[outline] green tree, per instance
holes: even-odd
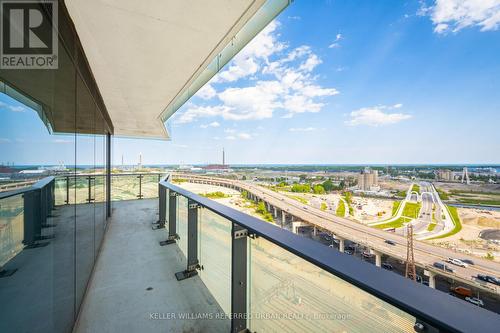
[[[313,190],[314,193],[317,194],[325,194],[325,190],[323,186],[318,184],[319,185],[314,185]]]
[[[332,181],[330,180],[326,180],[326,181],[322,183],[322,185],[324,189],[326,192],[330,192],[334,189],[334,185]]]
[[[311,186],[308,184],[294,184],[291,189],[292,192],[301,193],[307,193],[311,192]]]

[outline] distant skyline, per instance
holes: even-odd
[[[500,60],[500,5],[478,0],[401,1],[395,2],[351,1],[297,1],[293,3],[170,119],[172,141],[114,138],[113,163],[120,166],[122,154],[125,164],[137,164],[139,153],[143,155],[143,164],[190,164],[221,163],[223,146],[229,164],[500,164]],[[0,163],[13,162],[17,164],[74,164],[75,137],[61,135],[49,135],[36,114],[12,99],[0,93]],[[91,137],[78,137],[76,145],[82,157],[80,164],[89,164],[88,154],[94,144]]]

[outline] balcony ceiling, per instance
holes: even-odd
[[[182,0],[159,1],[155,0],[66,0],[65,4],[76,28],[90,66],[105,104],[114,126],[114,134],[120,136],[162,138],[167,140],[168,134],[159,115],[171,102],[209,63],[263,4],[266,0],[212,0],[208,1]]]

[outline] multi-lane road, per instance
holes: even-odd
[[[192,182],[203,183],[235,188],[251,193],[259,199],[278,209],[288,215],[293,216],[294,221],[302,221],[322,230],[332,233],[338,237],[352,241],[389,256],[401,260],[406,260],[406,237],[367,226],[349,218],[343,218],[317,208],[303,204],[285,195],[250,182],[182,174],[177,176]],[[419,266],[434,273],[456,280],[496,293],[500,293],[498,286],[480,281],[475,278],[479,274],[497,276],[500,271],[500,263],[457,253],[448,249],[438,247],[419,241],[414,241],[414,248],[415,263]],[[449,257],[472,260],[475,264],[465,268],[447,264],[455,269],[453,273],[443,271],[432,266],[434,262],[443,262]],[[387,244],[386,240],[392,241],[394,245]]]

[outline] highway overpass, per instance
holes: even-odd
[[[339,217],[311,206],[305,205],[285,195],[250,182],[188,174],[173,174],[173,178],[182,178],[189,182],[226,187],[239,191],[247,191],[252,200],[265,202],[268,209],[281,224],[291,223],[293,231],[308,224],[316,230],[326,231],[335,235],[340,240],[339,249],[343,251],[344,240],[349,240],[369,248],[376,257],[376,264],[380,266],[382,254],[404,261],[406,260],[406,237],[367,226],[349,217]],[[475,278],[478,274],[497,276],[500,269],[499,263],[455,252],[451,250],[435,246],[419,241],[414,241],[414,253],[416,265],[427,271],[429,278],[429,285],[433,287],[435,275],[444,276],[476,287],[491,292],[500,294],[500,288],[490,283],[480,281]],[[453,274],[433,267],[433,262],[443,262],[449,257],[453,258],[470,259],[476,264],[465,268],[447,264],[455,270]],[[394,241],[395,245],[386,244],[386,240]]]

